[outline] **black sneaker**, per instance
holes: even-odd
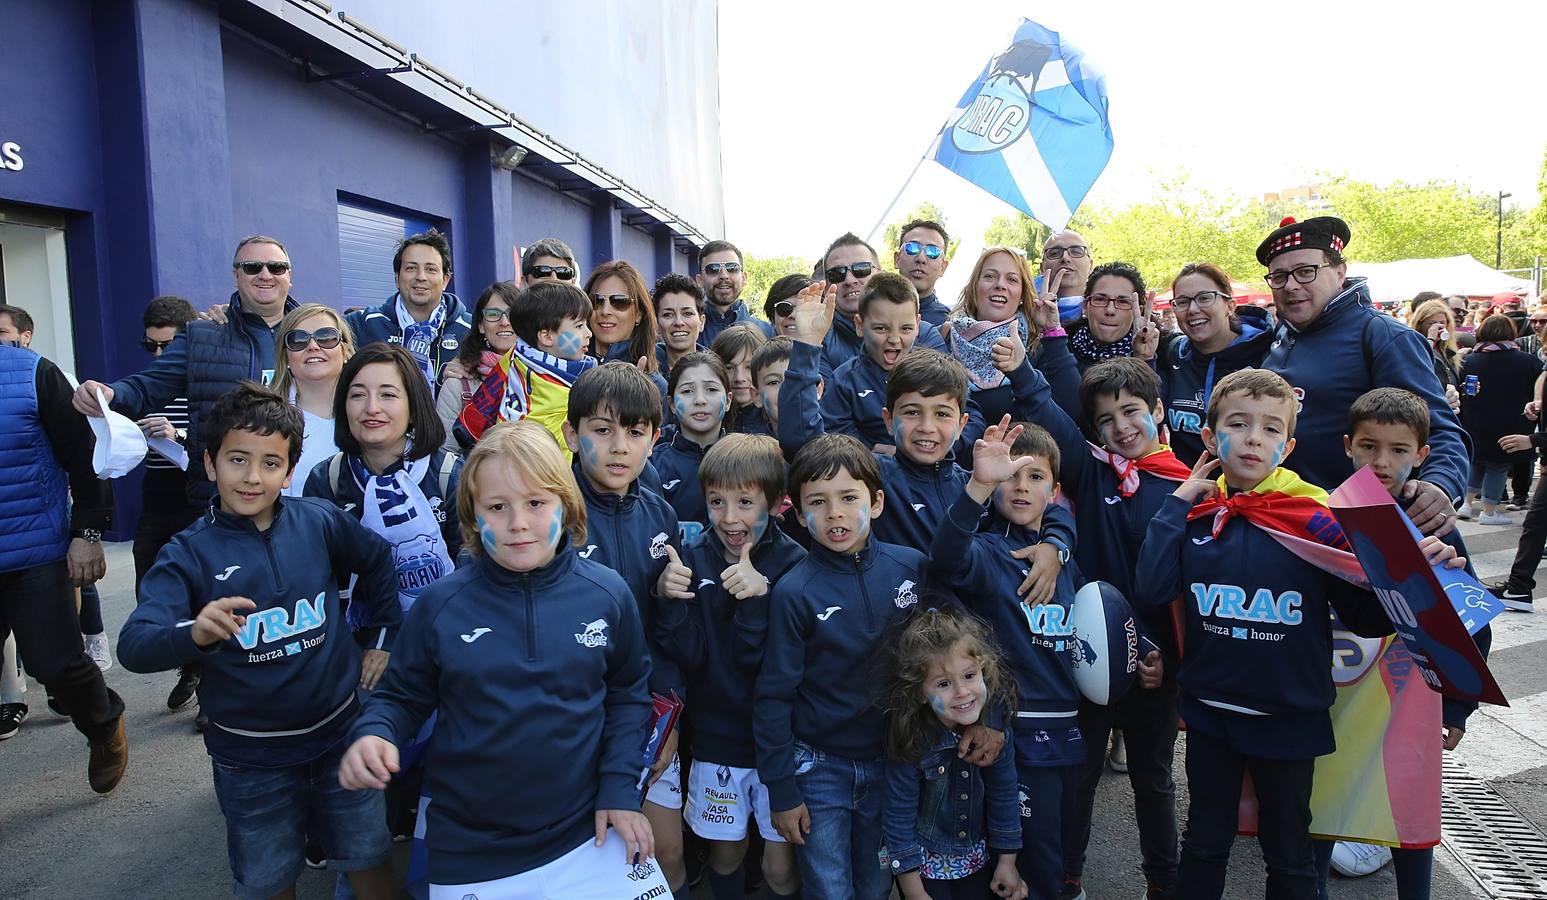
[[[27,719],[29,711],[27,704],[17,702],[0,704],[0,740],[6,740],[17,734],[22,723]]]
[[[58,698],[51,694],[47,694],[47,707],[53,714],[62,718],[70,719],[70,714],[68,710]]]
[[[1057,895],[1057,900],[1086,900],[1088,894],[1082,889],[1080,878],[1070,878],[1066,877],[1059,889]]]
[[[198,669],[191,666],[184,666],[179,668],[179,678],[167,698],[166,704],[169,709],[176,710],[184,707],[196,697],[196,690],[200,683],[201,677]]]
[[[1495,582],[1485,583],[1484,586],[1499,599],[1507,609],[1519,612],[1534,612],[1532,592],[1515,590],[1510,588],[1508,579],[1506,579]]]
[[[307,840],[304,853],[305,863],[310,869],[325,869],[327,865],[327,859],[321,844]]]
[[[204,733],[210,722],[208,715],[201,710],[196,716],[194,723],[194,729],[196,733]]]

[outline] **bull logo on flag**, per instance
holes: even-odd
[[[968,108],[958,119],[951,132],[952,143],[965,153],[998,152],[1022,137],[1030,125],[1037,81],[1044,67],[1052,57],[1055,48],[1031,40],[1015,42],[992,61],[988,79]]]

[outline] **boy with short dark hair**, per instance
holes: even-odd
[[[677,661],[696,686],[686,711],[693,721],[693,762],[685,791],[686,821],[695,833],[709,842],[708,878],[715,900],[740,900],[744,889],[741,867],[753,821],[766,843],[762,863],[770,897],[794,896],[798,886],[793,848],[773,829],[767,789],[758,776],[752,714],[754,682],[761,663],[768,630],[770,591],[807,552],[779,528],[773,515],[785,496],[786,466],[775,439],[764,435],[732,434],[721,439],[705,455],[697,475],[708,511],[708,528],[684,547],[680,557],[668,546],[671,559],[655,589],[661,598],[654,628],[663,651]]]
[[[1298,399],[1284,378],[1262,369],[1243,369],[1220,380],[1211,397],[1202,436],[1207,452],[1150,523],[1139,558],[1133,600],[1137,607],[1163,607],[1182,597],[1185,658],[1179,673],[1179,712],[1189,725],[1186,761],[1191,800],[1177,881],[1178,895],[1215,899],[1223,894],[1228,858],[1237,828],[1237,809],[1243,772],[1251,773],[1259,805],[1259,839],[1267,866],[1270,895],[1315,897],[1315,865],[1309,833],[1312,779],[1316,757],[1332,752],[1335,745],[1328,708],[1333,704],[1331,611],[1355,634],[1379,637],[1392,628],[1372,591],[1319,567],[1289,547],[1312,541],[1349,554],[1347,541],[1326,506],[1326,493],[1279,465],[1293,451]],[[1454,552],[1431,537],[1422,544],[1432,561]]]
[[[308,498],[280,498],[301,451],[303,427],[299,411],[271,391],[246,382],[216,401],[206,422],[204,465],[218,497],[203,518],[170,540],[141,584],[140,604],[128,617],[119,639],[119,658],[131,672],[161,671],[198,661],[203,667],[199,704],[212,720],[204,738],[213,763],[216,794],[224,814],[236,895],[263,899],[291,890],[303,866],[303,834],[319,837],[334,870],[347,872],[358,897],[393,897],[383,795],[348,792],[338,784],[338,766],[350,728],[360,711],[356,687],[372,688],[383,671],[401,615],[390,548],[385,541],[330,503]],[[363,656],[345,621],[337,586],[359,572],[350,611],[366,638]]]
[[[1061,450],[1050,434],[1035,424],[993,425],[975,446],[973,474],[941,523],[931,547],[931,571],[961,596],[966,606],[993,626],[1017,686],[1013,744],[1021,799],[1022,848],[1016,865],[1035,898],[1051,898],[1058,892],[1063,876],[1062,830],[1063,808],[1086,758],[1086,743],[1077,719],[1081,702],[1064,642],[1074,639],[1070,608],[1080,577],[1072,565],[1060,570],[1051,601],[1033,606],[1016,601],[1023,565],[1012,552],[1040,542],[1044,512],[1053,502],[1058,485]]]
[[[778,422],[779,392],[789,365],[793,343],[791,339],[781,335],[767,341],[754,352],[749,363],[755,391],[755,403],[762,411],[773,434],[778,434]],[[819,400],[824,386],[819,382],[816,388]]]
[[[685,700],[688,696],[680,668],[662,652],[653,622],[656,608],[651,591],[668,563],[679,525],[675,512],[661,495],[641,485],[639,480],[659,433],[662,415],[659,394],[654,384],[632,364],[616,360],[593,368],[576,379],[568,397],[568,408],[562,431],[587,510],[587,542],[577,554],[610,567],[623,577],[638,604],[652,663],[648,684],[651,692],[665,696],[674,691]],[[676,753],[678,733],[672,730],[652,771],[643,811],[650,820],[656,840],[656,858],[674,891],[680,891],[686,879],[682,852],[680,766]]]
[[[879,647],[887,627],[916,603],[926,577],[927,561],[921,552],[875,539],[870,526],[885,504],[877,461],[859,441],[846,435],[823,435],[804,446],[794,460],[789,483],[813,541],[809,554],[790,568],[773,588],[768,636],[754,692],[753,723],[759,776],[768,789],[774,827],[782,838],[798,847],[804,897],[886,897],[890,880],[882,855],[881,806],[885,789],[884,722],[861,668]]]

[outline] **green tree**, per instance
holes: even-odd
[[[1035,260],[1040,258],[1041,249],[1051,233],[1051,228],[1021,212],[1014,215],[996,216],[990,223],[984,234],[984,246],[1008,246],[1022,250],[1029,259]]]
[[[901,241],[901,227],[909,222],[920,219],[925,219],[938,222],[949,230],[949,224],[942,210],[933,202],[925,201],[915,207],[905,216],[886,226],[883,233],[882,243],[876,248],[881,260],[881,267],[887,271],[895,272],[896,268],[893,262],[893,256]],[[960,244],[959,238],[948,238],[948,245],[945,249],[947,262],[952,258]]]
[[[812,261],[793,256],[786,256],[762,258],[744,254],[743,259],[747,279],[742,296],[750,312],[758,318],[764,318],[763,301],[773,283],[784,276],[795,273],[809,276],[812,269]]]

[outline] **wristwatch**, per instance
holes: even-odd
[[[1045,537],[1044,542],[1054,547],[1057,551],[1058,559],[1061,566],[1067,565],[1072,553],[1067,546],[1061,541],[1053,537]]]
[[[72,538],[78,538],[83,540],[89,544],[100,544],[102,533],[99,529],[83,528],[72,530],[71,534]]]

